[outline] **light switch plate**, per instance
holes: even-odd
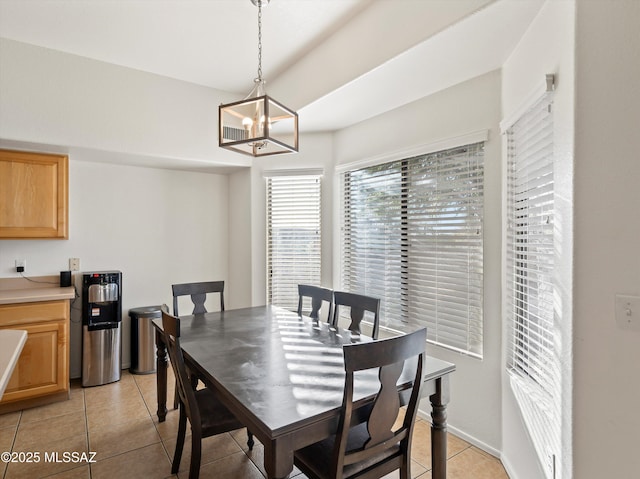
[[[640,296],[620,295],[616,295],[615,300],[615,309],[616,321],[621,328],[640,331]]]

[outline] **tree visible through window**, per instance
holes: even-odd
[[[483,277],[483,179],[484,143],[479,143],[347,172],[343,175],[342,272],[343,287],[349,291],[381,298],[381,326],[400,331],[410,331],[427,326],[428,341],[478,357],[482,357]]]

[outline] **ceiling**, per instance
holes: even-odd
[[[272,0],[263,10],[263,46],[262,69],[269,94],[299,112],[301,131],[327,131],[343,128],[500,67],[508,56],[542,5],[543,0]],[[252,88],[258,65],[257,26],[258,9],[248,0],[0,0],[0,36],[6,38],[182,80],[245,96]]]

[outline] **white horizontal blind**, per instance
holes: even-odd
[[[413,292],[409,296],[409,317],[427,325],[428,336],[433,342],[481,357],[483,352],[483,236],[482,231],[483,209],[483,144],[476,144],[418,158],[411,162],[408,176],[410,180],[408,192],[408,227],[409,243],[408,282]]]
[[[512,377],[511,384],[540,459],[549,478],[558,477],[548,465],[550,456],[560,461],[560,386],[559,345],[555,337],[554,321],[559,320],[559,311],[554,311],[554,202],[552,93],[548,93],[525,113],[506,131],[508,148],[507,205],[508,222],[507,235],[507,321],[510,327],[508,369]],[[557,463],[555,469],[558,473],[562,470]]]
[[[298,307],[298,283],[320,285],[321,277],[321,177],[317,175],[305,175],[303,176],[276,176],[267,178],[267,289],[268,303],[294,310]]]
[[[483,208],[483,142],[444,151],[344,173],[343,192],[343,238],[342,273],[343,289],[381,298],[381,326],[401,331],[411,331],[426,325],[430,342],[477,356],[482,356],[482,268],[483,246],[482,230]]]
[[[401,328],[404,321],[404,308],[403,273],[402,269],[403,253],[406,247],[403,237],[403,222],[402,199],[403,183],[402,162],[394,162],[344,173],[344,178],[342,243],[343,247],[342,262],[342,287],[347,291],[381,298],[381,325]]]

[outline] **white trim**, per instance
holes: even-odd
[[[505,134],[508,129],[518,120],[546,93],[555,89],[555,75],[551,74],[547,74],[544,81],[537,83],[535,88],[527,95],[518,107],[503,119],[500,123],[500,128],[501,134]]]
[[[485,141],[489,140],[489,129],[483,129],[452,137],[447,138],[405,149],[387,153],[364,159],[357,160],[336,166],[335,171],[337,174],[345,172],[382,164],[404,159],[457,147]]]
[[[308,169],[287,169],[267,170],[263,171],[263,177],[266,178],[274,177],[293,176],[323,176],[324,172],[322,168],[311,169],[307,168]]]

